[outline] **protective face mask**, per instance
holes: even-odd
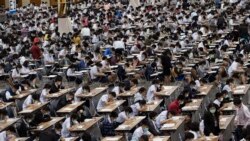
[[[209,111],[214,114],[216,111],[216,109],[210,109]]]
[[[148,132],[149,129],[148,128],[144,128],[143,131],[144,132]]]

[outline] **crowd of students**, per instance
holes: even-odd
[[[16,117],[23,118],[19,124],[0,132],[0,141],[9,141],[16,137],[30,137],[30,140],[53,141],[72,136],[69,128],[73,125],[82,122],[86,119],[101,115],[96,112],[92,114],[90,110],[90,101],[87,101],[73,113],[67,116],[63,122],[57,124],[51,129],[44,131],[39,134],[34,134],[31,130],[41,123],[48,121],[52,117],[58,116],[56,111],[70,103],[78,102],[83,100],[77,95],[89,93],[98,84],[108,87],[108,91],[99,100],[96,107],[97,111],[116,100],[118,94],[128,91],[134,88],[140,88],[134,95],[132,103],[126,101],[120,113],[112,112],[101,121],[101,127],[102,136],[116,136],[115,128],[132,117],[142,115],[141,111],[145,105],[157,99],[157,93],[161,91],[163,85],[179,85],[182,90],[177,98],[165,107],[161,103],[161,113],[151,112],[131,133],[128,140],[137,141],[147,141],[153,136],[165,135],[160,129],[167,120],[173,116],[182,115],[182,108],[200,93],[199,88],[205,84],[214,84],[219,93],[214,93],[215,97],[208,106],[199,123],[191,121],[192,115],[187,115],[185,122],[185,141],[194,140],[202,136],[207,136],[211,135],[220,136],[219,117],[226,103],[233,101],[236,108],[235,127],[234,135],[236,140],[250,140],[250,113],[246,104],[240,99],[233,96],[233,88],[237,85],[249,84],[250,80],[248,58],[250,37],[248,31],[250,23],[249,11],[250,7],[248,0],[232,0],[228,1],[222,0],[196,2],[187,0],[167,1],[140,1],[140,5],[133,5],[131,1],[99,1],[94,0],[69,4],[67,15],[71,19],[72,31],[68,33],[60,33],[58,29],[58,10],[43,3],[39,6],[29,5],[18,8],[16,13],[7,15],[8,20],[0,23],[0,79],[9,86],[3,85],[1,96],[1,103],[10,102],[15,102],[14,97],[29,89],[39,89],[36,93],[26,97],[23,102],[16,104],[16,109],[10,108],[0,110],[0,120]],[[37,102],[44,103],[49,102],[49,104],[34,114],[22,116],[15,113]],[[52,101],[45,97],[50,94],[58,92],[68,86],[70,82],[75,83],[76,90],[56,100]],[[100,140],[87,132],[83,132],[81,137],[83,141]],[[191,67],[189,72],[184,70],[187,64],[196,58],[200,61]],[[212,73],[208,73],[215,62],[219,64],[219,69]],[[87,76],[75,73],[87,69]],[[45,76],[54,76],[49,81],[45,81]],[[151,82],[149,88],[145,83]],[[233,52],[228,51],[234,46]]]

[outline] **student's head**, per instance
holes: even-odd
[[[216,99],[220,100],[218,101],[223,101],[223,97],[224,97],[222,93],[216,93]]]
[[[183,103],[185,99],[185,96],[184,95],[180,95],[177,97],[177,101],[178,100],[180,104],[184,104]]]
[[[44,89],[49,90],[51,87],[51,85],[49,84],[45,84],[44,87]]]
[[[242,104],[242,102],[240,98],[234,98],[234,102],[233,100],[234,105],[238,108],[241,108]]]
[[[146,100],[139,100],[139,104],[142,106],[145,106],[146,104]]]
[[[55,124],[55,129],[56,133],[60,135],[61,133],[62,125],[60,123],[56,123],[58,124]]]
[[[176,115],[176,112],[174,111],[168,111],[167,114],[167,119],[169,119]]]
[[[46,106],[42,108],[41,111],[44,115],[45,114],[49,115],[50,111],[49,107]]]
[[[153,120],[157,117],[157,113],[153,111],[154,112],[150,112],[149,117],[149,118]]]
[[[195,122],[191,122],[193,123],[189,124],[189,130],[191,130],[197,132],[199,131],[199,123]]]
[[[57,85],[61,85],[62,81],[62,77],[58,75],[55,79],[55,84]]]
[[[113,112],[110,113],[110,117],[111,121],[114,121],[118,116],[118,114],[117,113],[113,111]]]
[[[208,106],[208,108],[207,108],[210,113],[215,114],[217,111],[216,105],[214,103],[210,103]]]
[[[125,107],[124,110],[126,114],[131,114],[133,111],[131,107]]]
[[[139,85],[138,84],[138,80],[136,79],[132,79],[131,82],[131,86]]]
[[[117,98],[116,97],[116,93],[111,91],[108,93],[108,98],[111,99]]]
[[[139,90],[140,95],[141,94],[145,94],[146,92],[146,88],[145,87],[141,87]]]
[[[189,91],[185,89],[184,91],[183,89],[182,95],[186,97],[184,98],[188,98],[189,96]]]
[[[82,90],[86,92],[90,92],[90,88],[89,85],[84,84],[82,87]]]
[[[194,138],[194,134],[193,134],[190,132],[186,132],[185,135],[185,141],[192,141]]]
[[[71,121],[76,121],[77,119],[77,114],[75,113],[73,113],[70,115]]]
[[[141,128],[142,126],[143,130],[144,133],[148,131],[148,124],[146,119],[143,119],[141,123]]]

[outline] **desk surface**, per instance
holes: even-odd
[[[102,119],[102,117],[95,117],[91,119],[85,119],[85,121],[76,125],[71,126],[69,130],[71,132],[78,132],[85,131],[87,130]]]
[[[235,107],[233,103],[234,102],[229,102],[231,103],[224,103],[226,104],[225,108],[222,109],[222,112],[226,112],[235,111]]]
[[[59,141],[76,141],[80,138],[78,137],[70,137],[66,138],[63,138]]]
[[[103,113],[111,113],[112,112],[125,102],[125,100],[117,100],[115,101],[110,104],[105,106],[99,110],[98,111],[98,112]]]
[[[170,131],[177,130],[182,123],[184,123],[185,117],[183,116],[177,116],[173,117],[169,119],[168,120],[161,128],[162,131]]]
[[[219,139],[219,137],[217,136],[203,136],[199,138],[193,141],[218,141]]]
[[[247,93],[250,87],[250,85],[240,85],[236,86],[233,90],[233,95],[243,95]]]
[[[169,97],[170,96],[177,90],[179,86],[162,86],[162,89],[159,93],[158,91],[156,95],[159,96],[165,96]]]
[[[88,93],[84,94],[77,95],[77,97],[85,98],[89,98],[94,97],[104,91],[107,90],[107,87],[99,87],[95,88]]]
[[[119,97],[133,97],[135,94],[135,92],[136,94],[139,88],[137,87],[134,88],[128,91],[124,91],[124,92],[117,95]]]
[[[29,89],[31,90],[22,91],[20,94],[13,96],[14,99],[22,99],[33,93],[37,91],[37,89]]]
[[[37,103],[29,105],[26,109],[23,109],[23,110],[18,113],[20,114],[30,114],[38,110],[44,106],[48,104],[48,102],[44,103]]]
[[[19,118],[12,118],[5,120],[1,120],[0,123],[0,132],[4,130],[10,126],[11,126],[17,122],[17,121],[21,119]]]
[[[199,109],[202,101],[204,99],[193,99],[192,102],[188,103],[183,107],[182,106],[182,111],[187,112],[188,112],[191,111],[189,112],[195,111]]]
[[[122,124],[118,126],[115,130],[118,131],[130,131],[131,130],[137,125],[144,119],[147,117],[145,116],[137,116],[132,118],[131,118],[127,120]]]
[[[13,104],[13,102],[3,102],[1,103],[0,104],[0,110],[4,109],[9,106]]]
[[[59,122],[65,118],[63,117],[52,117],[50,121],[44,122],[39,124],[36,129],[32,130],[35,131],[43,131],[49,128]]]
[[[71,104],[69,104],[63,107],[56,112],[58,113],[71,113],[72,112],[84,103],[84,101],[80,101],[82,102],[75,102]]]
[[[121,141],[123,137],[124,136],[112,136],[108,137],[104,137],[101,141]]]
[[[205,96],[208,94],[209,94],[209,93],[213,87],[213,85],[204,85],[199,88],[200,93],[196,94],[198,95]]]
[[[233,119],[234,121],[234,115],[221,115],[219,119],[220,121],[220,129],[224,130],[227,129],[227,128],[232,121]]]
[[[58,98],[66,94],[75,88],[65,88],[67,89],[62,89],[58,92],[46,95],[46,98],[51,98],[49,99]]]
[[[17,139],[16,137],[14,141],[26,141],[30,138],[28,137],[18,137]]]
[[[150,112],[155,111],[155,110],[160,104],[163,100],[155,100],[151,103],[147,104],[146,105],[141,111],[142,112]]]
[[[170,136],[155,136],[151,139],[148,140],[150,141],[169,141],[170,140]]]

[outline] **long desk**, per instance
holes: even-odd
[[[6,120],[1,120],[0,123],[0,132],[1,132],[14,124],[19,120],[21,119],[19,118],[10,118]]]

